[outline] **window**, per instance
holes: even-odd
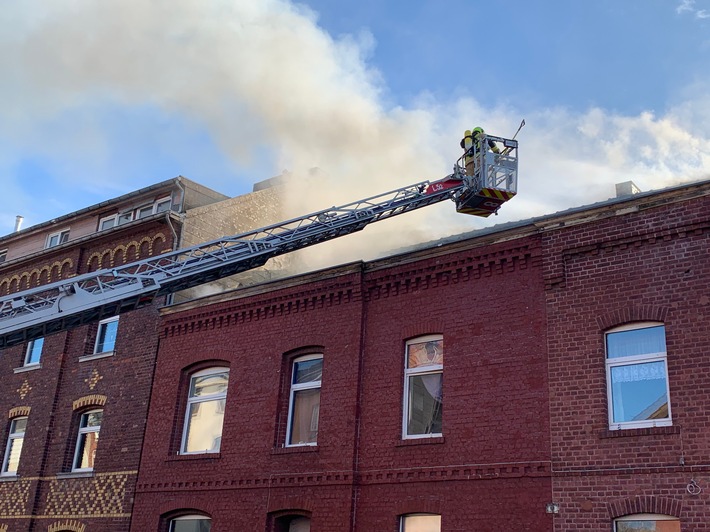
[[[155,212],[158,213],[169,211],[171,207],[171,199],[169,198],[165,198],[160,200],[156,201],[155,206]]]
[[[46,248],[51,248],[67,242],[69,237],[69,229],[59,232],[48,235],[46,243]]]
[[[211,520],[210,518],[198,515],[188,515],[172,519],[170,522],[169,532],[210,532],[211,528]]]
[[[642,323],[617,328],[606,333],[606,366],[610,429],[614,430],[628,428],[671,425],[671,418],[666,358],[665,328],[661,323]]]
[[[126,212],[117,214],[107,217],[100,219],[99,224],[99,231],[101,231],[125,224],[133,220],[133,211]]]
[[[103,410],[92,410],[81,415],[76,448],[72,471],[88,471],[93,470],[103,414]]]
[[[7,259],[7,254],[8,250],[6,249],[2,249],[4,250],[0,250],[0,264],[4,263]]]
[[[400,532],[440,532],[441,528],[441,516],[434,514],[411,514],[407,515],[403,515],[400,520]]]
[[[144,218],[153,214],[153,205],[151,204],[152,205],[148,205],[138,208],[136,211],[136,219],[140,219]]]
[[[310,532],[311,528],[311,521],[310,517],[299,515],[282,515],[274,520],[272,525],[266,529],[273,532]]]
[[[435,436],[440,436],[442,432],[442,396],[443,374],[443,340],[441,336],[427,336],[409,341],[406,346],[403,421],[403,437],[408,438],[417,438]]]
[[[24,364],[26,366],[35,365],[39,364],[41,357],[44,342],[44,338],[39,338],[29,342],[27,348]]]
[[[22,450],[28,417],[18,417],[11,421],[9,434],[2,465],[2,469],[0,471],[0,475],[9,476],[13,476],[17,474],[21,452]]]
[[[119,317],[117,316],[103,320],[99,323],[94,351],[95,354],[114,352]]]
[[[200,453],[219,453],[221,441],[223,421],[229,377],[229,371],[225,368],[211,368],[191,375],[181,450],[181,454]]]
[[[317,441],[319,419],[320,395],[323,361],[322,355],[307,355],[296,359],[293,363],[289,403],[287,445],[315,445]]]
[[[614,524],[614,532],[681,532],[680,522],[677,518],[669,516],[648,514],[639,514],[624,517],[617,519]]]

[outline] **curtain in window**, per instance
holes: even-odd
[[[607,334],[607,358],[615,358],[645,354],[662,353],[666,352],[665,331],[664,325],[652,327],[612,333]]]
[[[665,362],[657,362],[614,366],[611,368],[612,374],[612,380],[614,383],[643,381],[652,380],[665,380],[666,376]]]

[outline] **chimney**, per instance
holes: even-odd
[[[23,216],[19,215],[17,215],[16,218],[14,232],[18,232],[20,230],[22,223],[24,219]]]
[[[626,181],[628,182],[618,183],[615,185],[616,189],[616,197],[619,198],[634,195],[639,193],[642,191],[631,181]]]

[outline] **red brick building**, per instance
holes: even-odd
[[[702,531],[710,529],[710,434],[707,429],[710,403],[710,336],[707,325],[710,311],[710,181],[640,194],[536,219],[498,226],[378,261],[350,264],[163,308],[159,347],[131,530],[184,531],[203,530],[331,531],[608,530]]]
[[[153,306],[1,350],[0,359],[0,531],[123,531],[128,530],[152,381],[158,337],[158,307],[165,301],[157,301]],[[98,269],[121,265],[191,244],[196,240],[219,236],[226,225],[233,232],[245,218],[234,215],[250,203],[265,201],[273,193],[267,190],[232,199],[180,176],[0,238],[0,296],[6,295]],[[214,215],[210,207],[220,205],[221,216]]]

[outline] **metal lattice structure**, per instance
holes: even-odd
[[[359,231],[369,224],[452,198],[464,187],[463,182],[457,187],[434,193],[424,193],[430,182],[426,181],[346,205],[324,210],[241,234],[223,238],[111,269],[105,269],[9,295],[0,299],[0,349],[12,345],[115,315],[150,304],[156,297],[199,285],[261,266],[273,257]]]
[[[499,193],[493,186],[517,186],[517,152],[512,157],[509,150],[503,157],[486,159],[482,166],[487,175],[504,175],[506,182],[489,183],[478,176],[468,176],[460,160],[454,167],[454,173],[436,182],[424,181],[342,206],[324,210],[241,234],[222,238],[111,269],[100,270],[13,294],[0,298],[0,349],[60,331],[66,330],[148,305],[157,297],[193,287],[264,265],[270,258],[359,231],[370,224],[449,199],[459,204],[463,198],[478,195],[481,201],[491,201],[490,197],[480,195],[490,190]],[[485,216],[498,209],[502,200],[481,214]],[[517,148],[517,142],[513,140],[504,145]]]

